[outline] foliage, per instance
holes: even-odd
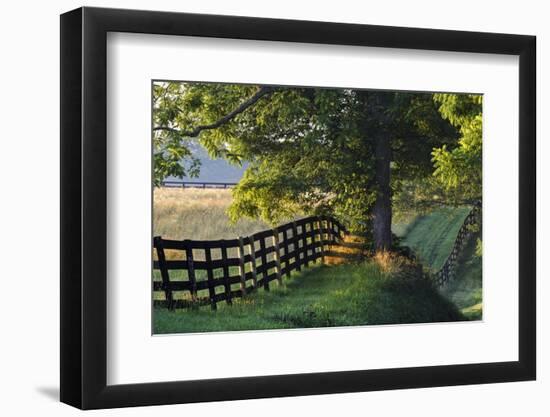
[[[438,104],[441,115],[460,131],[460,138],[456,146],[451,147],[446,145],[433,149],[434,175],[446,189],[446,191],[459,198],[471,201],[481,199],[482,189],[482,96],[467,94],[435,94],[434,99]]]
[[[300,214],[332,214],[346,220],[353,231],[367,231],[372,207],[377,197],[378,187],[375,178],[375,145],[380,136],[391,136],[392,163],[391,167],[393,192],[397,193],[407,181],[429,177],[432,173],[431,150],[455,142],[457,133],[441,116],[431,94],[370,91],[346,89],[267,87],[247,85],[195,83],[156,83],[154,92],[156,105],[154,118],[155,134],[155,176],[157,184],[167,172],[175,176],[193,175],[195,167],[192,156],[181,150],[187,165],[177,162],[175,148],[184,149],[189,138],[182,133],[197,133],[198,139],[213,157],[222,157],[236,164],[249,161],[245,175],[234,190],[234,202],[228,212],[233,221],[244,216],[262,219],[272,224]],[[206,127],[198,132],[193,128]]]
[[[180,136],[177,132],[169,130],[153,131],[153,162],[154,170],[153,181],[156,186],[160,185],[163,179],[169,176],[180,177],[197,177],[200,171],[200,161],[194,157],[189,147],[190,139]],[[184,99],[185,84],[179,83],[163,82],[153,84],[153,126],[177,126],[182,114],[180,110],[185,104]]]

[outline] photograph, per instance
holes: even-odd
[[[483,319],[482,278],[482,172],[483,94],[472,92],[435,92],[224,83],[153,79],[151,84],[152,142],[152,334],[168,334],[458,322]]]
[[[497,20],[491,7],[462,8],[433,15],[389,4],[306,6],[257,10],[218,1],[215,7],[158,9],[63,6],[57,33],[49,32],[58,50],[56,64],[39,68],[55,76],[55,83],[40,83],[48,91],[59,84],[59,106],[52,105],[53,94],[42,94],[37,126],[59,127],[59,147],[44,143],[43,135],[28,135],[17,148],[33,143],[36,149],[15,154],[36,157],[43,166],[58,167],[59,193],[53,193],[15,158],[9,172],[28,176],[12,182],[26,198],[8,190],[9,207],[26,215],[23,223],[4,216],[15,229],[6,235],[17,259],[36,238],[59,238],[59,255],[50,259],[59,272],[59,285],[50,285],[40,273],[26,303],[35,307],[46,301],[51,308],[10,309],[28,315],[28,326],[15,319],[17,350],[51,338],[50,351],[30,356],[34,366],[12,366],[11,380],[35,384],[36,409],[44,409],[46,397],[81,410],[129,407],[145,416],[155,412],[150,406],[211,410],[211,414],[265,415],[265,404],[280,404],[268,412],[296,414],[296,410],[332,415],[352,408],[399,415],[417,408],[424,415],[437,415],[451,402],[457,415],[471,414],[471,403],[490,416],[496,410],[536,416],[544,397],[536,345],[547,336],[540,328],[537,277],[539,247],[540,154],[537,150],[540,41],[548,32],[542,17],[523,5],[500,13]],[[51,194],[59,231],[15,230],[37,218],[46,228],[56,223],[25,213],[46,201],[40,193]],[[7,103],[21,115],[9,126],[18,130],[29,125],[28,94],[13,90]],[[48,31],[29,34],[27,47],[16,47],[23,62]],[[13,396],[12,409],[31,404],[27,396]],[[42,11],[32,23],[42,28],[52,23]],[[472,398],[456,403],[457,389]],[[8,264],[20,270],[30,260]],[[5,79],[28,79],[24,72]],[[39,185],[30,194],[27,184]]]

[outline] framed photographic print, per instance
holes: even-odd
[[[535,259],[535,38],[531,36],[82,7],[61,16],[61,401],[85,409],[533,380],[536,374]]]

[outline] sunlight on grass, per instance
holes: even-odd
[[[232,200],[231,189],[203,189],[181,188],[162,188],[154,188],[153,230],[154,236],[161,236],[166,239],[174,239],[179,240],[188,239],[199,240],[222,239],[232,239],[240,236],[244,236],[269,228],[264,222],[247,219],[240,220],[234,225],[230,224],[226,211]]]
[[[384,273],[375,262],[364,262],[359,264],[351,264],[334,266],[318,265],[302,272],[293,274],[290,279],[285,279],[283,286],[274,285],[268,293],[261,289],[243,299],[235,300],[231,307],[220,302],[217,312],[207,309],[169,311],[165,309],[154,309],[154,333],[176,333],[318,327],[437,322],[463,320],[464,318],[456,308],[433,288],[429,282],[421,278],[404,278]]]

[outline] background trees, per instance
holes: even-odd
[[[460,135],[457,145],[451,148],[446,145],[433,150],[433,159],[435,168],[434,175],[444,186],[447,192],[452,193],[455,200],[480,200],[482,195],[482,95],[435,94],[434,99],[439,105],[439,110],[442,116],[458,129]]]
[[[221,157],[237,165],[247,160],[248,168],[234,191],[230,214],[233,219],[245,216],[263,219],[273,224],[298,214],[327,213],[343,218],[355,231],[372,232],[375,249],[391,248],[392,199],[412,184],[429,184],[455,196],[472,197],[481,193],[481,96],[358,90],[175,82],[154,84],[154,172],[157,185],[167,174],[181,177],[196,175],[201,166],[189,150],[189,141],[198,140],[213,157]]]

